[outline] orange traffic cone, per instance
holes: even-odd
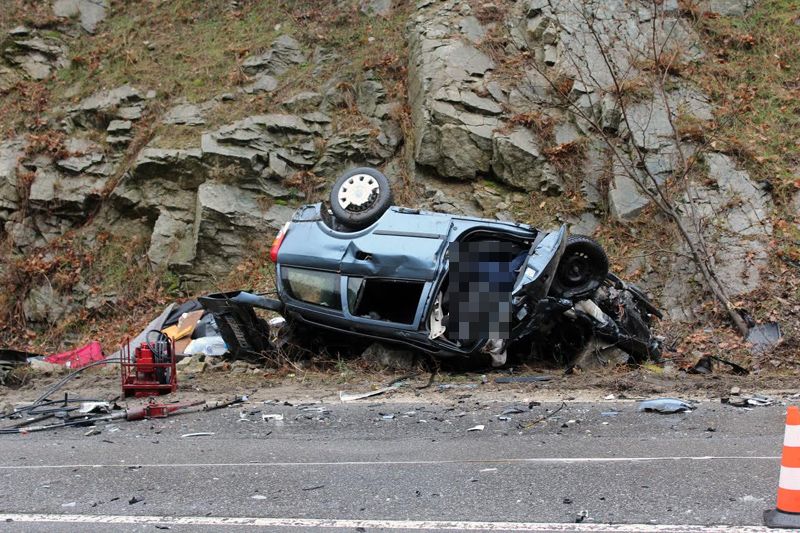
[[[791,405],[787,410],[786,426],[782,458],[776,509],[765,511],[764,516],[764,522],[766,526],[776,528],[800,528],[800,408]]]

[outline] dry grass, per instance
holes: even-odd
[[[507,120],[512,124],[516,124],[524,126],[532,130],[543,143],[549,143],[553,137],[554,129],[557,121],[552,117],[539,111],[532,111],[513,115]]]
[[[749,172],[759,181],[768,181],[773,185],[776,200],[783,203],[798,189],[795,185],[797,169],[800,165],[800,17],[795,0],[766,0],[758,3],[746,17],[739,19],[699,17],[698,24],[710,53],[704,62],[689,73],[692,79],[699,83],[720,107],[718,119],[722,148],[727,147],[746,158]]]
[[[147,243],[143,238],[122,238],[103,233],[93,240],[88,240],[74,231],[58,239],[46,248],[21,256],[13,256],[7,251],[7,263],[2,283],[4,290],[0,319],[0,338],[5,346],[14,346],[34,352],[52,352],[70,345],[64,342],[97,338],[114,345],[133,330],[145,317],[149,323],[154,308],[165,305],[172,279],[164,273],[153,272],[146,257]],[[68,314],[51,327],[37,330],[25,320],[22,303],[32,288],[48,284],[68,302],[76,286],[87,287],[90,295],[109,295],[112,299],[105,305],[93,310],[82,307]]]
[[[762,275],[763,285],[759,292],[747,298],[746,306],[757,321],[778,320],[784,327],[787,343],[768,361],[753,361],[754,366],[775,369],[797,366],[796,338],[800,335],[796,315],[800,308],[800,239],[799,218],[790,200],[800,192],[800,13],[795,0],[762,0],[743,18],[712,17],[696,9],[686,11],[700,29],[708,53],[703,63],[683,74],[702,86],[719,108],[712,128],[704,135],[715,139],[713,148],[734,154],[777,205],[771,221],[774,229],[769,266]]]
[[[310,64],[297,66],[281,77],[281,85],[275,95],[244,96],[224,110],[233,118],[271,108],[277,99],[299,90],[314,89],[331,76],[336,75],[354,84],[361,79],[365,70],[373,70],[386,86],[390,97],[403,98],[405,94],[406,49],[403,28],[410,6],[402,2],[388,18],[372,17],[362,14],[357,0],[335,2],[242,0],[236,10],[228,0],[173,0],[143,0],[136,2],[113,2],[107,20],[101,24],[96,35],[79,34],[76,39],[53,33],[68,44],[72,66],[58,72],[55,78],[42,83],[22,83],[4,95],[0,94],[0,106],[13,111],[0,117],[0,130],[7,135],[28,129],[36,124],[31,119],[60,104],[72,103],[100,89],[129,83],[144,89],[155,89],[163,102],[183,96],[194,102],[206,100],[223,92],[231,91],[248,80],[239,66],[247,56],[264,51],[278,35],[287,33],[299,39],[310,58],[317,46],[337,54],[337,58],[327,64],[314,76]],[[25,22],[33,26],[53,26],[58,20],[48,18],[49,4],[42,2],[10,0],[9,9],[0,10],[0,27],[7,28]]]
[[[35,28],[46,28],[54,26],[60,21],[53,15],[50,3],[37,0],[4,0],[0,14],[0,30],[3,34],[10,29],[17,26],[22,25]]]
[[[302,90],[318,90],[332,77],[355,87],[369,71],[384,84],[390,100],[405,101],[407,50],[403,29],[413,4],[399,1],[391,15],[385,18],[361,14],[359,0],[320,2],[312,0],[239,1],[235,9],[229,0],[170,0],[112,1],[107,20],[99,25],[96,36],[78,30],[69,35],[58,30],[75,22],[53,18],[50,3],[36,0],[7,0],[0,11],[0,31],[23,23],[67,44],[72,65],[44,82],[21,82],[0,97],[0,134],[4,138],[23,133],[34,142],[30,151],[57,154],[63,147],[63,136],[53,133],[48,118],[62,118],[55,108],[65,109],[94,92],[128,83],[142,90],[156,89],[158,97],[149,103],[147,114],[135,125],[134,140],[126,150],[120,174],[142,146],[158,135],[168,147],[198,146],[200,132],[251,115],[278,111],[276,103]],[[87,230],[78,230],[46,248],[23,256],[16,256],[6,241],[0,254],[6,263],[0,294],[2,339],[4,345],[49,352],[96,337],[113,347],[127,334],[138,332],[169,301],[182,296],[178,277],[168,271],[152,271],[146,255],[147,239],[126,242],[112,235],[93,243],[80,236]],[[250,81],[240,67],[245,57],[266,50],[279,34],[290,34],[299,40],[310,59],[318,46],[334,55],[319,67],[310,62],[294,67],[281,76],[275,93],[254,95],[239,94],[235,101],[222,103],[208,114],[205,128],[159,125],[158,117],[178,96],[197,103],[236,89]],[[76,283],[86,284],[92,292],[116,293],[118,303],[93,311],[75,311],[53,328],[29,329],[21,307],[29,290],[46,280],[54,283],[54,287],[68,295]],[[261,249],[224,279],[212,280],[209,285],[223,289],[248,287],[266,291],[274,286],[273,271],[266,250]],[[333,128],[341,130],[363,126],[352,97],[345,107],[333,111]],[[296,177],[309,195],[320,186],[318,177],[308,175]],[[405,108],[395,118],[408,128]],[[31,177],[24,173],[19,185],[26,190]]]

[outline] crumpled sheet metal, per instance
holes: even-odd
[[[682,412],[689,412],[693,410],[694,406],[682,400],[671,398],[660,398],[656,399],[648,400],[639,403],[637,410],[641,412],[658,412],[664,414],[670,414]]]
[[[760,324],[751,328],[750,329],[746,340],[752,345],[751,352],[755,355],[762,355],[774,349],[781,341],[783,337],[781,329],[779,324],[775,322],[768,322],[770,323]]]

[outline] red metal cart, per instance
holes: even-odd
[[[122,348],[120,357],[121,371],[121,384],[124,397],[134,396],[141,397],[156,396],[175,392],[177,388],[177,379],[176,362],[173,344],[171,340],[160,340],[156,342],[142,342],[131,354],[130,343],[126,343]]]

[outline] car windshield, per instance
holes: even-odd
[[[292,267],[281,267],[281,279],[288,293],[294,298],[301,301],[341,310],[341,302],[339,286],[340,277],[337,273],[304,269]]]

